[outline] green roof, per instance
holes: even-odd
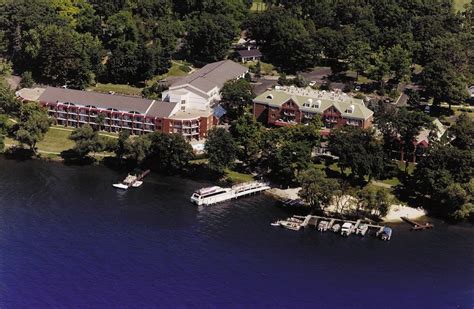
[[[280,87],[279,88],[267,91],[255,98],[254,102],[276,107],[280,107],[291,99],[294,102],[298,105],[301,111],[322,114],[324,111],[333,106],[346,118],[363,119],[365,120],[369,118],[373,115],[373,111],[367,108],[362,100],[351,97],[344,93],[316,91],[310,88]]]

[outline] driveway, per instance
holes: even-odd
[[[256,83],[252,83],[253,89],[256,96],[257,96],[265,92],[268,88],[272,88],[277,84],[277,80],[272,80],[261,78]]]

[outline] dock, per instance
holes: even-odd
[[[339,229],[333,229],[333,226],[337,224],[342,225],[345,223],[350,223],[351,225],[350,229],[346,230],[344,235],[348,236],[352,234],[358,235],[365,236],[368,231],[371,230],[375,232],[375,236],[378,237],[383,236],[386,231],[390,229],[385,226],[364,222],[360,219],[355,221],[337,218],[309,215],[305,216],[295,215],[292,217],[288,218],[285,220],[280,220],[272,224],[273,227],[279,225],[288,229],[288,225],[291,224],[291,229],[296,231],[300,229],[294,229],[295,224],[301,227],[305,228],[309,226],[313,226],[319,230],[324,232],[329,230],[334,232],[339,233]],[[328,222],[323,228],[319,228],[318,223],[322,221]],[[385,239],[389,240],[391,235],[391,234]]]
[[[404,217],[401,217],[402,220],[412,225],[411,230],[418,231],[434,228],[434,226],[433,224],[428,222],[426,223],[420,223],[408,218],[403,216]]]

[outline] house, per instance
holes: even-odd
[[[22,89],[16,93],[22,100],[35,101],[46,107],[48,114],[57,124],[72,127],[79,127],[86,123],[96,127],[100,125],[102,129],[111,132],[119,132],[123,130],[128,130],[133,134],[142,134],[155,131],[182,134],[188,141],[206,138],[208,130],[216,124],[214,113],[215,103],[220,100],[220,90],[225,82],[232,79],[243,77],[248,69],[234,62],[226,60],[227,61],[212,63],[174,83],[163,95],[163,100],[152,100],[136,97],[60,88],[49,87],[45,89]]]
[[[368,128],[372,126],[373,116],[373,112],[365,106],[363,100],[354,98],[340,91],[334,91],[330,92],[313,90],[311,87],[303,88],[298,88],[293,86],[287,87],[277,86],[273,89],[265,92],[254,99],[254,115],[257,120],[267,125],[286,126],[310,122],[316,115],[320,115],[325,127],[330,129],[336,127],[347,125],[357,126],[363,128]]]
[[[411,161],[415,162],[422,157],[425,153],[429,146],[432,141],[439,141],[446,134],[447,128],[437,118],[432,121],[433,128],[429,129],[427,128],[423,128],[413,142],[414,146],[413,160]],[[404,156],[408,154],[402,152],[401,150],[400,155],[400,160],[404,161]]]
[[[240,62],[244,63],[248,61],[259,61],[262,57],[262,53],[258,50],[260,49],[252,49],[250,46],[246,49],[237,51],[237,56]]]

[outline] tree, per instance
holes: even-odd
[[[460,149],[467,150],[472,150],[474,147],[474,121],[470,118],[468,114],[462,113],[458,118],[455,124],[450,128],[449,132],[452,133],[455,139],[451,142],[454,146]]]
[[[33,152],[37,154],[36,144],[43,139],[45,135],[49,129],[50,124],[50,120],[45,110],[41,107],[40,107],[35,103],[28,103],[21,106],[20,111],[20,121],[18,127],[18,129],[15,133],[15,138],[19,143],[28,145]]]
[[[150,155],[150,151],[152,143],[150,138],[146,135],[142,135],[137,137],[127,139],[125,143],[125,152],[128,158],[140,164]],[[122,139],[125,135],[122,135]]]
[[[4,113],[10,115],[14,115],[18,114],[20,110],[20,106],[21,106],[19,101],[16,97],[14,91],[10,89],[7,85],[2,85],[4,84],[0,83],[0,114]]]
[[[423,128],[431,129],[432,125],[431,118],[422,112],[416,111],[410,111],[405,108],[402,108],[397,111],[385,113],[378,117],[377,124],[384,137],[384,147],[389,154],[397,144],[400,148],[400,150],[405,156],[405,172],[407,172],[409,160],[411,159],[409,154],[414,154],[415,148],[414,141]]]
[[[94,130],[90,125],[86,124],[85,125],[74,130],[70,135],[69,139],[75,142],[74,150],[80,158],[84,158],[91,152],[96,152],[101,150],[102,148],[99,137],[98,132]]]
[[[4,152],[3,151],[5,147],[5,139],[3,134],[0,134],[0,152]]]
[[[239,151],[239,159],[247,164],[255,162],[257,156],[260,150],[260,144],[262,136],[262,127],[260,123],[256,121],[254,117],[250,113],[246,113],[231,124],[230,132],[236,142],[243,151]]]
[[[400,82],[404,79],[409,79],[411,72],[410,68],[412,63],[410,52],[398,44],[388,49],[387,49],[385,57],[389,68],[396,81]]]
[[[187,26],[187,33],[183,47],[186,55],[189,60],[199,63],[206,63],[218,61],[224,59],[227,54],[232,42],[237,35],[238,34],[236,25],[232,20],[221,14],[215,14],[203,13],[196,16],[190,20]]]
[[[447,102],[451,109],[451,104],[461,102],[468,98],[467,87],[462,75],[459,75],[457,71],[447,62],[443,60],[432,62],[425,67],[422,73],[422,83],[428,95],[432,96],[434,99],[433,104],[438,105],[442,102]]]
[[[448,145],[436,144],[430,148],[427,154],[417,165],[413,176],[413,187],[417,193],[429,201],[426,205],[433,211],[456,220],[463,220],[468,218],[473,214],[471,204],[473,203],[474,189],[474,153],[469,149],[465,150]]]
[[[381,142],[376,138],[374,130],[357,128],[357,127],[346,126],[332,131],[329,137],[329,149],[332,154],[339,157],[338,164],[343,174],[346,168],[350,168],[353,174],[363,180],[366,175],[370,180],[374,177],[378,177],[382,175],[385,167],[385,160],[386,160]]]
[[[129,141],[130,133],[131,132],[127,130],[124,130],[120,131],[118,138],[117,146],[115,150],[116,157],[120,160],[122,160],[123,156],[126,154],[128,149],[127,148]]]
[[[329,206],[336,192],[340,186],[337,180],[328,178],[325,175],[322,171],[317,169],[312,168],[305,171],[300,175],[298,179],[301,186],[301,189],[298,194],[301,198],[307,202],[311,207],[323,209]]]
[[[125,42],[129,42],[136,43],[139,41],[139,34],[137,24],[131,12],[123,10],[108,18],[105,27],[105,41],[108,48],[112,50],[117,48],[117,47]]]
[[[366,41],[356,40],[351,42],[347,48],[346,57],[352,70],[356,71],[357,75],[356,79],[358,79],[359,75],[365,72],[369,67],[370,61],[371,47]]]
[[[372,214],[374,214],[380,217],[385,217],[390,209],[390,206],[392,202],[392,199],[389,192],[384,188],[375,187],[370,185],[366,185],[363,189],[358,191],[356,195],[358,202],[357,201],[358,209],[362,208],[368,211]]]
[[[243,115],[246,107],[250,104],[255,96],[252,87],[249,82],[244,79],[240,79],[234,80],[227,81],[224,85],[221,90],[221,100],[225,105],[228,110],[229,117],[233,118],[237,118]]]
[[[80,34],[75,31],[65,27],[48,26],[40,31],[40,47],[36,55],[32,60],[32,70],[34,75],[54,85],[62,85],[67,84],[69,87],[82,89],[95,81],[95,72],[100,71],[102,56],[102,47],[100,41],[88,33],[84,34]],[[37,67],[33,66],[35,63]]]
[[[146,165],[155,170],[167,173],[176,173],[184,171],[189,164],[189,161],[194,158],[192,146],[186,141],[182,135],[176,134],[170,134],[155,132],[147,135],[151,142],[150,150],[145,160],[145,165]]]
[[[222,128],[214,128],[209,131],[207,139],[205,145],[205,150],[207,154],[209,163],[209,168],[219,173],[223,173],[225,168],[232,167],[237,156],[238,148],[236,143],[229,132]]]
[[[380,49],[376,52],[372,53],[371,57],[370,64],[367,71],[369,77],[379,82],[381,91],[384,92],[385,81],[384,80],[385,75],[389,73],[390,67],[386,61],[384,53],[386,52],[382,49]]]
[[[303,21],[288,14],[281,8],[271,8],[262,13],[253,15],[246,23],[245,27],[250,38],[256,40],[266,58],[273,64],[285,71],[293,73],[314,66],[319,57],[319,53],[309,30],[307,30]]]
[[[35,83],[31,73],[30,71],[26,71],[22,73],[21,78],[20,87],[25,88],[29,88],[33,87],[34,83]]]

